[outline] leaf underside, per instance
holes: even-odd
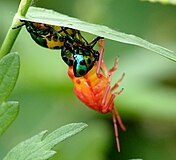
[[[170,50],[155,44],[149,42],[143,39],[133,35],[120,32],[112,29],[106,26],[102,25],[93,24],[79,20],[80,19],[70,17],[66,15],[56,12],[55,11],[42,8],[34,7],[30,7],[26,17],[18,16],[19,19],[24,20],[53,25],[67,27],[75,29],[93,34],[99,36],[116,41],[128,44],[130,44],[142,47],[148,49],[161,55],[171,60],[176,61],[176,53]]]
[[[141,0],[144,1],[155,2],[159,2],[163,4],[169,4],[176,5],[176,0]]]

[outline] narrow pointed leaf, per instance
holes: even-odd
[[[176,0],[141,0],[144,1],[157,2],[159,2],[163,4],[171,4],[176,5]]]
[[[0,104],[8,98],[14,87],[16,83],[18,77],[20,65],[20,61],[19,57],[17,53],[11,53],[1,59],[0,62]]]
[[[19,110],[19,106],[18,102],[5,102],[1,104],[0,107],[0,137],[9,126],[16,118],[18,114]]]
[[[155,44],[153,44],[143,39],[133,35],[124,33],[117,31],[105,26],[101,25],[92,24],[87,22],[82,21],[78,19],[70,17],[66,15],[50,10],[42,8],[34,7],[30,7],[26,17],[24,17],[18,16],[19,19],[48,24],[73,28],[78,30],[87,32],[98,36],[105,37],[105,38],[120,42],[134,45],[142,47],[148,49],[176,62],[176,53],[170,50]]]
[[[87,125],[83,123],[72,123],[59,128],[51,133],[47,135],[46,136],[47,131],[44,131],[27,140],[20,143],[11,150],[3,160],[45,160],[51,157],[55,154],[55,151],[51,150],[55,145],[69,137],[76,134],[84,129]]]

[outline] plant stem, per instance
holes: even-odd
[[[27,12],[27,11],[30,6],[32,0],[21,0],[20,4],[19,5],[17,13],[14,17],[11,25],[4,40],[0,50],[0,58],[1,58],[10,52],[17,37],[21,29],[22,28],[15,29],[11,29],[18,26],[21,24],[21,23],[17,17],[17,15],[21,16],[25,16]]]

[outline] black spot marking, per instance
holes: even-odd
[[[88,64],[91,64],[92,62],[90,58],[87,59]]]
[[[58,41],[58,37],[55,33],[55,35],[53,35],[53,39],[56,43]]]
[[[81,69],[80,71],[79,69],[79,75],[82,75],[80,76],[85,75],[86,71],[85,71]]]
[[[80,61],[80,65],[86,65],[85,60],[81,60],[83,61]]]

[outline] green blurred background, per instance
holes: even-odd
[[[77,159],[88,160],[103,160],[126,159],[139,158],[147,160],[151,159],[160,160],[176,160],[176,64],[173,62],[150,51],[134,46],[106,40],[104,58],[109,69],[113,64],[116,56],[120,56],[119,69],[113,76],[113,84],[125,71],[126,75],[120,87],[125,89],[122,95],[118,96],[115,101],[116,106],[126,126],[127,132],[122,132],[119,128],[119,134],[121,146],[121,152],[117,154],[113,126],[110,113],[105,115],[91,110],[78,100],[73,91],[73,85],[67,74],[67,67],[61,59],[60,51],[55,51],[43,48],[37,45],[31,38],[25,29],[23,28],[13,48],[13,51],[18,51],[21,58],[21,66],[19,78],[16,86],[9,100],[16,100],[20,102],[20,113],[16,120],[0,139],[0,160],[13,147],[18,143],[32,136],[45,129],[52,131],[58,127],[73,122],[84,122],[89,125],[87,129],[75,136],[61,143],[54,148],[59,153],[53,159],[73,160]],[[162,5],[158,3],[155,4],[136,0],[65,0],[37,0],[32,4],[35,6],[48,8],[93,23],[103,24],[120,31],[133,34],[170,49],[176,51],[176,7],[171,5]],[[14,15],[18,7],[19,0],[0,0],[0,29],[1,27],[0,42],[2,43]],[[89,41],[96,36],[84,33],[85,36]]]

